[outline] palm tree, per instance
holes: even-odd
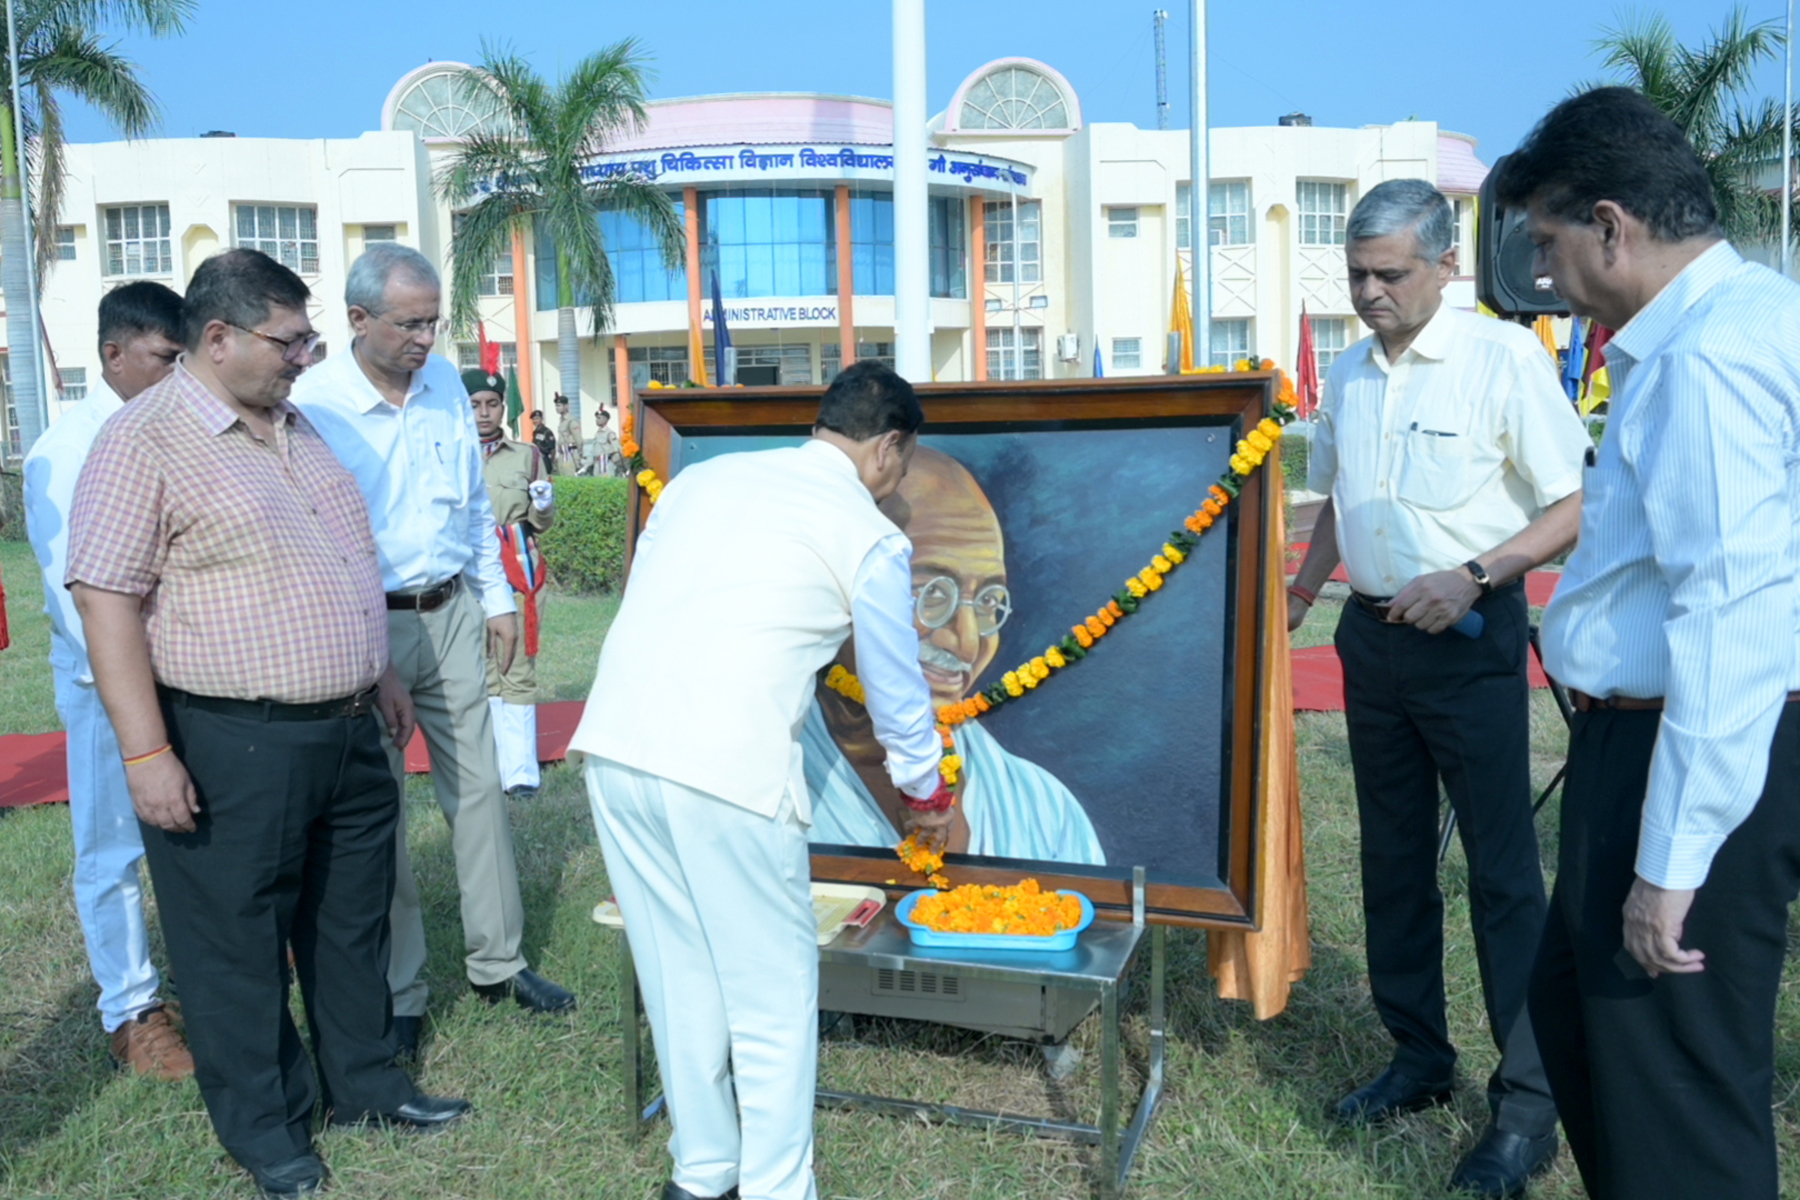
[[[40,282],[52,265],[65,176],[62,98],[75,97],[103,113],[128,138],[148,133],[159,117],[156,102],[136,73],[135,65],[100,42],[93,31],[103,25],[113,32],[166,36],[182,32],[195,0],[13,0],[18,63],[18,90],[27,145],[19,147],[15,133],[11,78],[5,57],[0,57],[0,290],[8,297],[26,298],[31,290],[26,268],[25,181],[36,178],[34,214],[37,278]],[[43,416],[29,306],[22,302],[7,304],[7,351],[23,449],[27,451],[42,431]]]
[[[1780,194],[1768,188],[1769,170],[1782,159],[1783,110],[1779,100],[1746,98],[1756,65],[1781,53],[1784,35],[1775,21],[1749,25],[1743,8],[1737,8],[1703,47],[1691,48],[1679,44],[1667,19],[1659,15],[1626,18],[1615,28],[1607,28],[1595,44],[1606,66],[1619,72],[1625,84],[1639,89],[1680,127],[1696,148],[1712,181],[1724,234],[1739,246],[1780,242]]]
[[[588,56],[557,84],[548,83],[517,55],[484,46],[483,62],[466,70],[458,81],[473,108],[493,111],[496,117],[471,134],[438,176],[438,192],[461,216],[452,236],[452,323],[465,331],[477,320],[480,279],[497,257],[510,251],[514,231],[533,230],[538,256],[553,254],[557,269],[558,342],[561,389],[569,397],[571,416],[580,418],[580,379],[577,307],[588,309],[595,341],[610,327],[617,289],[598,220],[603,211],[622,211],[650,228],[670,271],[680,267],[685,246],[682,224],[665,192],[641,176],[586,177],[582,169],[620,135],[636,131],[645,123],[646,62],[635,39],[627,39]],[[529,331],[518,331],[522,351]]]

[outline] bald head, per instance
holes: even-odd
[[[918,447],[897,492],[880,507],[913,541],[912,575],[915,598],[931,589],[926,600],[956,601],[954,612],[936,628],[914,617],[920,640],[920,659],[936,705],[962,700],[998,652],[999,636],[990,615],[980,609],[983,595],[992,601],[1006,585],[1003,536],[992,505],[972,475],[958,461],[939,451]]]

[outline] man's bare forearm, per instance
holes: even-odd
[[[96,685],[115,731],[123,756],[128,758],[154,750],[169,740],[161,712],[141,612],[142,601],[138,596],[107,591],[76,583],[71,590],[82,619]]]
[[[1519,533],[1477,558],[1495,586],[1509,583],[1567,550],[1576,542],[1579,533],[1582,492],[1578,490],[1549,507]]]
[[[1295,585],[1315,594],[1322,588],[1338,565],[1340,558],[1335,530],[1335,514],[1333,500],[1327,499],[1318,513],[1310,537],[1308,552],[1296,575]]]

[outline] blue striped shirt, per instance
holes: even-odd
[[[1751,813],[1765,785],[1773,733],[1789,691],[1800,689],[1800,301],[1800,287],[1719,243],[1694,260],[1623,328],[1605,349],[1614,388],[1606,437],[1585,479],[1580,540],[1542,624],[1545,667],[1562,683],[1591,695],[1666,699],[1640,825],[1637,874],[1667,888],[1698,888],[1723,840]]]

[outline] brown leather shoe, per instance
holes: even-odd
[[[194,1075],[194,1062],[180,1030],[168,1008],[159,1003],[129,1020],[111,1035],[110,1054],[117,1067],[165,1081],[178,1081]]]

